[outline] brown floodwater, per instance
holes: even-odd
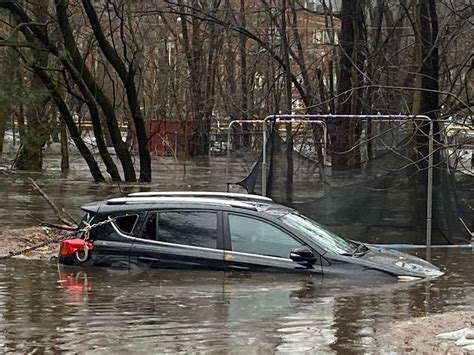
[[[57,263],[11,259],[0,262],[0,351],[19,353],[165,353],[211,351],[215,353],[295,352],[342,353],[380,352],[386,345],[380,344],[377,336],[389,322],[451,311],[472,311],[474,307],[474,272],[472,251],[464,249],[438,249],[433,251],[433,262],[445,269],[446,275],[438,279],[414,283],[368,284],[305,276],[245,273],[162,271],[158,270],[122,271],[97,268],[58,267]]]
[[[61,268],[54,262],[14,259],[0,260],[0,352],[27,353],[165,353],[210,351],[216,353],[279,352],[344,353],[379,352],[384,349],[377,336],[389,322],[451,311],[472,311],[474,307],[474,255],[472,249],[432,249],[432,261],[447,273],[438,279],[412,283],[366,284],[317,277],[239,273],[143,270],[121,271],[95,268],[83,269],[71,267]],[[121,195],[118,185],[91,183],[87,169],[78,161],[68,177],[61,177],[56,159],[48,159],[49,172],[33,176],[55,202],[77,218],[81,216],[80,206],[91,201]],[[26,174],[2,170],[0,176],[1,219],[0,229],[28,227],[43,221],[56,222],[50,206],[26,183]],[[126,184],[121,187],[124,192],[180,189],[225,190],[224,166],[222,158],[187,165],[187,174],[183,175],[183,166],[169,158],[156,160],[154,164],[154,183],[150,185]],[[246,171],[234,167],[233,176],[245,176]],[[410,250],[424,258],[424,249]]]
[[[52,157],[48,157],[45,162],[45,172],[41,173],[21,172],[0,167],[0,215],[9,217],[0,219],[0,229],[11,228],[21,228],[36,225],[40,222],[57,222],[53,211],[46,202],[30,185],[27,181],[27,177],[32,177],[59,208],[64,208],[78,220],[83,216],[80,206],[90,202],[120,196],[124,193],[155,190],[202,190],[225,191],[227,187],[225,180],[225,172],[226,166],[224,158],[203,159],[187,162],[185,167],[182,162],[169,157],[154,157],[152,168],[153,172],[153,182],[149,184],[134,183],[134,184],[123,183],[119,185],[114,183],[94,183],[86,166],[80,157],[74,156],[71,170],[67,176],[62,176],[58,168],[60,164],[59,159]],[[249,166],[243,167],[237,163],[233,168],[232,172],[236,182],[248,173]],[[234,186],[234,190],[239,190]]]

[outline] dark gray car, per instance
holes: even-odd
[[[287,207],[275,203],[270,199],[255,195],[200,192],[161,192],[157,193],[140,193],[91,204],[81,208],[88,213],[80,227],[84,232],[78,233],[78,239],[62,241],[59,262],[65,264],[80,264],[113,267],[149,267],[179,269],[203,269],[270,272],[292,272],[348,278],[390,278],[413,279],[439,276],[443,274],[437,267],[426,261],[414,256],[396,251],[384,249],[345,239],[327,230],[316,222]],[[91,230],[82,226],[93,225]]]

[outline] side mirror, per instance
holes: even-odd
[[[296,262],[305,262],[312,263],[316,261],[317,259],[313,252],[308,248],[306,247],[299,247],[292,249],[290,252],[290,259]]]

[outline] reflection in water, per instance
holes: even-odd
[[[65,272],[60,269],[59,272],[59,279],[58,281],[63,289],[65,290],[64,295],[64,300],[66,304],[81,304],[86,303],[88,294],[92,289],[92,281],[89,281],[89,275],[84,271],[79,271],[72,273]]]
[[[433,257],[434,262],[446,268],[447,274],[439,279],[413,283],[369,284],[294,275],[182,271],[133,271],[93,268],[59,267],[54,264],[9,259],[0,263],[0,350],[7,352],[81,352],[116,353],[197,351],[208,350],[216,352],[270,352],[305,351],[324,353],[353,353],[381,351],[376,335],[389,321],[457,310],[471,310],[474,300],[474,286],[471,250],[435,250]]]

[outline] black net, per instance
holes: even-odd
[[[362,124],[359,143],[354,145],[353,150],[358,156],[358,163],[342,169],[332,168],[329,157],[317,157],[318,145],[322,148],[322,143],[315,133],[312,139],[306,139],[293,128],[293,147],[289,150],[284,129],[273,129],[266,147],[266,169],[267,183],[266,194],[278,202],[295,208],[348,238],[373,243],[410,243],[421,244],[425,243],[427,200],[427,159],[419,156],[412,121],[396,122],[376,122]],[[467,173],[450,167],[449,149],[440,149],[438,144],[435,156],[433,199],[432,244],[452,244],[470,242],[471,236],[466,227],[471,228],[474,224],[472,207],[469,201],[474,201],[474,178]],[[245,178],[237,183],[251,193],[262,194],[262,171],[263,155],[256,156],[247,152],[233,153],[255,158],[253,167]],[[371,138],[367,140],[367,128],[371,124]],[[309,127],[306,131],[315,132],[314,127]]]

